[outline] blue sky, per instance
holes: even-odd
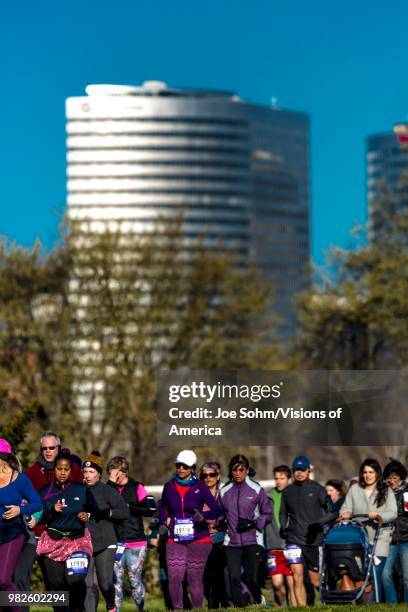
[[[390,130],[395,122],[408,118],[408,47],[406,43],[407,1],[399,0],[387,3],[382,0],[297,0],[277,2],[273,0],[208,0],[199,2],[179,0],[2,0],[0,8],[1,132],[0,163],[0,233],[26,245],[31,245],[37,236],[49,247],[56,238],[58,221],[65,207],[65,132],[64,99],[71,95],[82,95],[87,83],[113,83],[138,84],[147,79],[163,80],[174,86],[219,88],[236,91],[240,96],[262,104],[269,104],[273,95],[281,107],[308,112],[311,117],[312,211],[312,240],[314,261],[322,263],[324,251],[331,245],[348,246],[350,227],[366,218],[365,181],[365,139],[368,134]]]

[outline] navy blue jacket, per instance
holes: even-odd
[[[47,530],[57,530],[60,532],[72,532],[80,534],[83,531],[86,524],[79,519],[77,515],[81,512],[85,512],[89,513],[93,516],[98,516],[99,511],[94,498],[89,488],[84,485],[70,481],[63,486],[56,482],[42,488],[39,493],[42,499],[44,507],[44,513],[41,522],[45,522]],[[65,505],[61,512],[56,512],[54,506],[58,500],[62,501]]]

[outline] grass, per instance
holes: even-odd
[[[356,607],[348,605],[337,606],[335,605],[316,605],[314,606],[301,608],[305,611],[309,610],[315,612],[356,612]],[[408,608],[407,604],[400,604],[397,606],[386,604],[369,604],[359,607],[366,612],[380,612],[404,610],[406,611]],[[146,601],[146,612],[164,612],[164,607],[161,598],[148,598]],[[136,608],[134,602],[130,600],[126,600],[121,608],[121,612],[135,612]],[[29,611],[38,612],[52,612],[52,607],[44,607],[32,606]],[[239,609],[245,612],[259,612],[260,607],[256,606],[250,606],[248,607]],[[283,609],[287,612],[299,612],[299,608],[290,607]],[[105,607],[101,602],[98,607],[98,612],[107,612]],[[208,612],[208,608],[202,608],[201,612]],[[61,612],[64,612],[65,608],[61,608]],[[228,610],[236,610],[233,607]]]
[[[309,610],[315,612],[356,612],[356,606],[346,605],[323,605],[319,604],[312,607],[300,608],[305,611]],[[387,612],[392,610],[396,611],[403,610],[408,611],[408,604],[401,604],[397,606],[386,604],[368,604],[358,607],[365,612]],[[147,612],[164,612],[164,607],[161,597],[155,598],[147,598],[145,607]],[[121,612],[135,612],[135,604],[130,600],[126,600],[121,608]],[[261,609],[265,610],[267,608],[261,608],[257,606],[250,606],[239,610],[245,612],[257,612]],[[286,612],[299,612],[299,608],[291,607],[283,608]],[[106,612],[106,608],[102,605],[98,605],[98,612]],[[208,608],[201,608],[201,612],[208,612]],[[230,608],[227,610],[238,610],[237,608]],[[273,609],[278,610],[278,608],[268,608],[271,610]],[[271,599],[267,598],[268,602]],[[200,612],[198,610],[194,612]]]
[[[328,605],[326,606],[318,604],[317,606],[301,608],[301,610],[313,612],[356,612],[356,606],[338,606]],[[388,612],[392,610],[396,611],[403,610],[408,610],[407,604],[400,604],[396,607],[389,604],[368,604],[360,607],[363,612]],[[164,612],[165,609],[161,597],[148,597],[146,600],[145,612]],[[135,612],[136,608],[135,604],[130,598],[123,602],[121,612]],[[36,612],[52,612],[52,608],[44,606],[31,606],[29,611]],[[257,612],[261,609],[266,610],[258,606],[249,606],[246,608],[239,608],[244,612]],[[104,605],[100,600],[98,608],[98,612],[107,612]],[[299,612],[299,608],[282,608],[287,612]],[[201,608],[201,612],[208,612],[208,608]],[[236,612],[237,608],[227,608],[231,611],[234,610]],[[268,608],[273,609],[279,610],[277,608]],[[194,612],[200,612],[199,610]]]

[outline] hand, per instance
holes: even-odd
[[[118,481],[120,470],[118,469],[112,469],[109,474],[109,480],[115,483],[115,485]]]
[[[80,521],[85,522],[87,522],[89,519],[89,514],[83,511],[79,513],[78,513],[77,517],[78,517]]]
[[[60,500],[59,500],[55,503],[54,508],[54,510],[57,512],[62,512],[64,506]]]
[[[151,538],[149,541],[150,546],[156,548],[158,547],[159,539],[159,538],[155,537],[157,538]]]
[[[381,525],[383,522],[383,520],[381,516],[378,512],[369,512],[368,514],[368,518],[377,522]]]
[[[28,523],[27,521],[27,526],[31,529],[33,529],[37,523],[37,521],[35,517],[32,517]]]
[[[345,512],[341,514],[340,513],[339,518],[341,520],[348,520],[352,518],[352,513],[350,512]]]
[[[21,511],[20,507],[15,505],[5,505],[5,508],[9,508],[10,509],[3,513],[3,517],[1,518],[8,519],[6,520],[12,519],[20,515]]]

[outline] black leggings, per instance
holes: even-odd
[[[261,589],[257,581],[260,553],[261,547],[257,544],[240,547],[235,547],[225,546],[227,564],[229,573],[232,599],[235,606],[242,607],[249,605],[249,596],[242,593],[241,588],[241,566],[243,569],[242,579],[245,584],[254,598],[256,604],[261,603]]]
[[[226,563],[225,548],[222,543],[213,544],[212,549],[208,558],[204,573],[204,593],[207,600],[209,609],[216,609],[229,607],[226,589],[225,578],[225,569]]]
[[[51,560],[47,557],[42,558],[44,569],[49,587],[47,590],[56,591],[69,591],[69,612],[83,612],[86,592],[85,576],[76,575],[67,577],[65,569],[65,562],[59,562]],[[61,612],[60,606],[53,609],[57,612]]]
[[[108,610],[115,608],[115,591],[113,581],[113,570],[115,558],[116,548],[107,548],[94,554],[90,560],[88,572],[86,579],[86,595],[85,606],[86,612],[96,612],[99,598],[98,585],[106,602]],[[97,585],[94,579],[94,571],[96,570]]]

